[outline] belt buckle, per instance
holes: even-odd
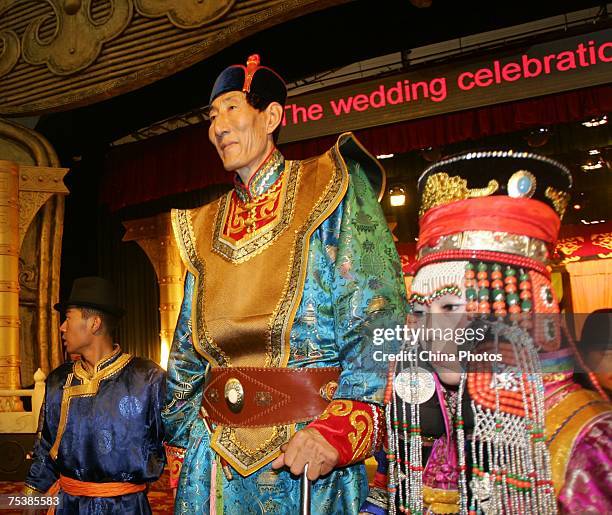
[[[228,408],[234,413],[238,413],[244,408],[244,388],[240,381],[236,378],[232,377],[227,380],[224,390],[224,395]]]

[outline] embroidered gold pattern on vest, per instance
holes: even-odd
[[[248,475],[258,470],[280,454],[280,447],[288,441],[294,433],[293,425],[282,425],[269,428],[237,428],[225,426],[218,426],[215,430],[212,438],[213,448],[221,455],[241,474]],[[245,432],[251,433],[246,441],[255,440],[262,436],[259,444],[253,447],[243,444]]]
[[[257,236],[257,233],[268,225],[277,220],[280,212],[280,195],[283,182],[282,174],[267,192],[245,203],[240,201],[235,191],[230,192],[230,196],[227,208],[227,213],[223,225],[222,238],[229,240],[234,244],[244,240],[249,240]]]
[[[234,189],[220,199],[214,223],[212,244],[214,252],[234,263],[241,263],[260,253],[279,237],[290,224],[294,213],[296,189],[301,173],[300,161],[291,162],[267,192],[244,203],[238,197]]]

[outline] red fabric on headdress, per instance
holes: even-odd
[[[251,83],[254,75],[256,71],[260,64],[260,57],[258,54],[254,54],[248,57],[247,62],[244,82],[243,86],[242,91],[246,93],[250,92]]]
[[[442,205],[427,211],[420,221],[420,232],[417,247],[417,251],[426,246],[434,246],[439,237],[470,230],[475,231],[480,230],[524,235],[541,240],[549,244],[552,250],[557,238],[560,227],[560,221],[559,217],[552,208],[537,200],[524,198],[513,198],[505,196],[492,196],[462,200]]]

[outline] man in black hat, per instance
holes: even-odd
[[[45,493],[59,496],[58,514],[98,513],[105,514],[152,513],[146,495],[147,484],[158,479],[164,469],[163,429],[160,413],[165,391],[165,375],[163,370],[151,361],[124,353],[113,341],[113,331],[124,312],[117,304],[115,290],[110,282],[97,276],[75,279],[69,300],[54,306],[66,316],[59,330],[69,355],[79,355],[80,359],[66,363],[51,372],[46,382],[45,401],[40,415],[39,437],[35,445],[33,462],[26,481],[26,490],[28,494]]]
[[[292,513],[299,511],[301,473],[315,481],[312,496],[313,513],[356,513],[368,490],[363,460],[381,445],[382,410],[387,364],[376,360],[373,344],[374,331],[404,323],[405,295],[399,259],[377,198],[384,186],[384,171],[350,133],[342,135],[335,146],[322,156],[302,161],[287,161],[275,146],[287,92],[283,80],[253,54],[244,65],[229,66],[217,77],[210,99],[210,138],[227,170],[235,173],[233,190],[213,203],[191,210],[173,211],[174,232],[187,270],[184,298],[169,359],[167,404],[163,412],[172,471],[180,471],[175,509],[177,513]]]

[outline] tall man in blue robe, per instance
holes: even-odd
[[[300,476],[308,463],[308,478],[313,480],[312,509],[317,514],[356,514],[367,493],[367,479],[363,460],[381,445],[384,422],[381,409],[388,367],[374,351],[394,352],[397,344],[374,346],[374,331],[404,323],[405,293],[398,256],[377,198],[384,186],[384,171],[351,134],[342,135],[335,146],[322,156],[302,161],[286,161],[275,145],[286,96],[285,83],[274,71],[261,65],[256,54],[243,65],[229,66],[217,77],[210,99],[210,137],[227,171],[235,172],[234,189],[216,201],[192,210],[172,212],[175,235],[187,270],[183,302],[169,359],[167,402],[163,412],[171,467],[177,477],[176,514],[216,513],[235,514],[300,512]]]
[[[147,485],[159,478],[164,468],[163,428],[160,413],[165,393],[165,375],[163,370],[150,360],[134,357],[124,352],[113,343],[112,332],[123,312],[117,305],[115,292],[111,283],[99,277],[86,277],[75,280],[68,302],[54,306],[67,316],[60,329],[67,353],[81,355],[79,360],[65,363],[50,373],[46,381],[45,399],[40,418],[39,436],[35,445],[33,462],[25,483],[27,494],[44,493],[59,495],[58,514],[151,514],[146,494]]]

